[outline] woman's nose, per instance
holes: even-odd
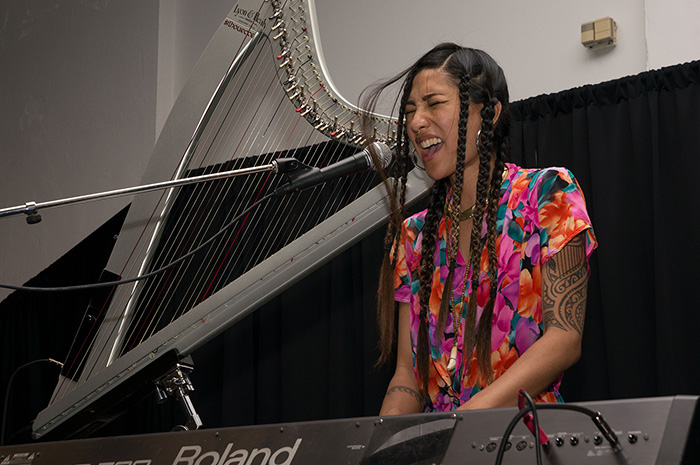
[[[417,109],[414,113],[409,125],[409,129],[415,134],[418,135],[422,129],[427,128],[427,120],[424,113],[421,110]]]

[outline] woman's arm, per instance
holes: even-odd
[[[559,375],[576,362],[580,357],[587,296],[588,272],[585,254],[585,231],[574,238],[542,267],[542,311],[544,334],[504,373],[490,385],[460,407],[460,409],[488,408],[517,405],[517,395],[520,388],[524,389],[533,397],[537,396],[556,380]]]
[[[387,415],[417,413],[423,410],[423,406],[413,367],[413,358],[410,337],[410,305],[406,303],[399,303],[399,313],[397,358],[396,369],[385,395],[379,415]]]

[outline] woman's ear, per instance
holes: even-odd
[[[502,109],[502,105],[500,101],[498,101],[494,108],[495,110],[495,114],[493,122],[494,122],[494,126],[496,124],[498,120]]]

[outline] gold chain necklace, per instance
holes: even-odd
[[[469,208],[460,212],[459,215],[459,220],[460,222],[468,220],[472,218],[475,205],[475,204]]]
[[[460,211],[459,216],[459,220],[460,222],[468,220],[472,218],[473,216],[473,211],[475,207],[475,203],[472,206],[467,209]],[[508,169],[504,168],[502,175],[502,183],[504,182],[507,177],[508,173]]]

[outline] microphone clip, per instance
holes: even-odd
[[[274,193],[279,197],[304,188],[297,185],[296,181],[303,177],[306,179],[318,177],[318,182],[322,182],[323,179],[319,168],[309,166],[301,162],[294,158],[279,158],[273,162],[277,167],[276,174],[284,174],[284,183],[275,189]]]

